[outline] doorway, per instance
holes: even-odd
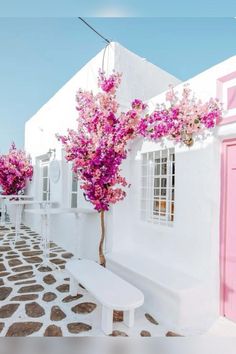
[[[236,139],[224,140],[222,146],[222,165],[221,188],[221,266],[221,314],[231,320],[236,322]]]

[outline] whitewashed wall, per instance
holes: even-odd
[[[41,199],[41,195],[37,157],[46,153],[50,149],[56,148],[56,159],[60,161],[62,173],[59,183],[55,184],[51,183],[51,200],[56,202],[63,207],[69,207],[69,196],[71,187],[70,182],[71,180],[70,169],[62,157],[61,145],[58,142],[55,136],[56,133],[62,134],[66,133],[67,128],[76,128],[77,111],[75,109],[75,94],[79,88],[97,91],[97,77],[98,69],[102,67],[102,63],[104,59],[104,70],[110,74],[113,69],[123,73],[123,80],[118,94],[118,98],[122,110],[127,108],[131,100],[137,97],[146,100],[155,94],[164,91],[171,82],[174,86],[180,81],[157,67],[129,51],[117,43],[112,43],[106,49],[105,54],[103,50],[87,64],[48,101],[26,124],[25,129],[25,150],[31,154],[35,168],[35,173],[33,181],[28,189],[28,193],[32,195],[37,199]],[[51,226],[51,233],[53,240],[70,251],[77,253],[78,256],[97,259],[98,242],[100,232],[98,215],[96,213],[91,215],[83,215],[77,220],[74,215],[65,215],[53,216],[53,222]],[[25,216],[25,222],[37,230],[39,230],[39,218],[30,216]],[[108,247],[111,244],[113,228],[112,229],[113,219],[108,217],[107,224]],[[83,207],[93,207],[80,195],[78,204]]]
[[[196,141],[192,148],[176,145],[175,218],[173,227],[158,226],[140,220],[140,199],[141,184],[140,153],[160,149],[160,144],[145,142],[141,139],[133,143],[131,153],[123,165],[123,172],[131,185],[126,199],[113,207],[107,215],[107,250],[111,259],[116,254],[132,256],[142,263],[145,270],[145,257],[156,262],[158,282],[158,264],[163,264],[171,269],[174,277],[178,279],[180,274],[187,274],[194,279],[198,279],[206,288],[204,301],[205,305],[205,314],[203,327],[219,315],[219,225],[220,203],[220,141],[226,137],[236,136],[236,123],[215,129],[204,141]],[[61,147],[55,137],[55,133],[66,133],[66,129],[76,127],[75,94],[79,87],[96,91],[97,87],[97,71],[102,64],[103,50],[83,68],[64,86],[26,123],[25,134],[25,149],[31,154],[35,168],[35,176],[28,193],[40,199],[39,179],[37,167],[37,157],[46,153],[51,148],[56,148],[56,159],[60,160],[62,173],[59,183],[51,185],[51,199],[64,207],[69,206],[70,182],[70,169],[62,157]],[[152,111],[158,101],[162,101],[164,94],[159,95],[166,90],[169,84],[177,85],[180,81],[116,43],[112,43],[105,51],[104,69],[110,73],[113,69],[123,72],[123,80],[118,96],[122,110],[127,109],[129,101],[136,97],[149,101],[149,106]],[[60,245],[82,257],[96,259],[99,234],[99,219],[97,213],[90,215],[84,215],[77,219],[73,215],[53,216],[54,220],[51,226],[52,238]],[[236,56],[213,67],[190,80],[191,87],[203,100],[216,95],[216,79],[236,70]],[[158,295],[154,290],[154,296],[147,294],[146,306],[159,318],[160,314],[155,306],[155,299]],[[24,220],[35,229],[39,229],[39,219],[28,215]],[[80,196],[78,201],[80,206],[88,208],[89,204]],[[131,278],[134,283],[139,282],[132,273]],[[172,142],[167,142],[165,146],[172,146]],[[187,310],[191,319],[191,308]]]
[[[113,245],[110,255],[110,259],[117,259],[117,255],[126,255],[127,261],[133,254],[141,262],[147,257],[156,261],[157,283],[158,281],[158,263],[168,266],[176,278],[185,273],[196,279],[200,280],[205,287],[205,300],[206,305],[205,316],[202,320],[202,327],[207,326],[219,316],[219,243],[220,201],[220,154],[221,140],[227,137],[236,137],[236,123],[216,128],[204,141],[195,141],[193,147],[189,148],[185,146],[175,145],[171,142],[166,142],[164,146],[169,147],[175,146],[176,161],[175,194],[175,216],[173,227],[163,226],[142,221],[140,217],[141,168],[139,154],[143,152],[154,151],[163,148],[160,144],[138,140],[133,147],[133,151],[124,165],[124,170],[131,186],[128,197],[125,201],[113,207]],[[198,97],[207,100],[211,97],[216,97],[216,79],[236,70],[236,57],[232,57],[195,77],[188,81],[191,87]],[[165,93],[155,97],[148,102],[151,110],[155,107],[156,103],[163,101]],[[150,310],[155,308],[155,298],[150,299]],[[133,283],[139,283],[138,279],[132,274]],[[189,317],[195,309],[189,307]],[[202,304],[196,303],[200,310]],[[182,89],[182,83],[176,89]],[[145,270],[145,260],[142,266]],[[160,317],[160,311],[155,314]]]

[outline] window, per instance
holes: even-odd
[[[161,150],[142,154],[142,180],[141,203],[141,211],[142,219],[155,223],[155,222],[160,224],[169,225],[173,224],[174,218],[174,204],[175,170],[175,158],[174,149],[164,149],[166,150]]]
[[[77,204],[79,203],[77,203],[78,191],[78,180],[76,175],[73,171],[72,173],[72,182],[71,186],[72,184],[71,193],[71,208],[77,208]]]
[[[40,165],[41,174],[42,192],[42,200],[45,201],[49,201],[50,199],[50,188],[49,171],[49,160],[41,160]]]

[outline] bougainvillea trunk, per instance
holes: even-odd
[[[106,262],[103,249],[104,245],[105,235],[105,223],[104,216],[104,212],[103,209],[100,213],[101,231],[101,236],[99,246],[99,261],[100,265],[104,266],[104,267],[106,266]]]

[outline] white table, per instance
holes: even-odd
[[[77,296],[79,289],[79,283],[83,285],[102,305],[102,317],[101,326],[104,333],[108,335],[112,333],[113,321],[113,310],[119,310],[124,311],[124,322],[128,327],[132,327],[134,323],[134,311],[144,303],[144,294],[138,289],[106,268],[105,268],[93,261],[84,259],[82,260],[72,260],[67,262],[66,269],[70,275],[70,296]]]
[[[11,206],[15,207],[14,218],[13,225],[14,223],[15,229],[15,243],[20,237],[20,227],[22,219],[22,213],[24,206],[38,204],[39,204],[41,208],[45,202],[47,205],[49,202],[41,200],[35,201],[37,200],[11,200],[13,201],[8,200],[7,203],[7,204],[10,208]]]
[[[1,226],[5,226],[6,225],[5,214],[5,210],[6,208],[5,201],[18,198],[16,199],[20,200],[29,199],[33,199],[33,197],[32,196],[24,195],[0,195],[1,207],[1,220],[0,222]]]
[[[60,267],[50,262],[49,257],[50,250],[48,248],[48,244],[51,240],[50,233],[50,218],[52,215],[67,214],[74,214],[77,216],[80,214],[90,214],[94,213],[94,209],[84,208],[55,208],[45,207],[47,208],[37,209],[29,209],[25,210],[25,212],[30,214],[39,215],[41,216],[41,225],[43,244],[44,255],[44,259],[43,263],[38,266],[48,266],[55,269],[60,269]]]

